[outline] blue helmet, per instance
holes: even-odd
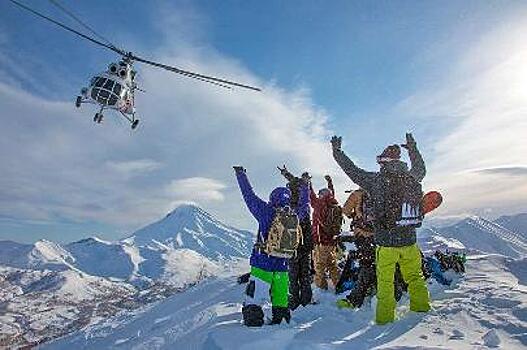
[[[282,207],[290,205],[291,197],[291,192],[288,188],[284,187],[276,187],[271,193],[269,197],[269,202],[272,206],[277,207]]]

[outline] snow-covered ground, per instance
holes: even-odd
[[[94,237],[64,245],[44,240],[31,244],[23,244],[7,241],[0,241],[0,347],[9,346],[13,348],[38,344],[69,333],[123,311],[133,310],[170,296],[212,276],[220,274],[230,265],[249,254],[252,240],[251,233],[227,226],[196,206],[186,205],[177,208],[160,220],[143,228],[122,241],[110,242]]]
[[[64,245],[42,240],[31,245],[0,241],[0,347],[17,347],[47,343],[43,348],[74,349],[134,349],[256,349],[273,347],[277,349],[326,348],[360,349],[379,348],[432,348],[467,349],[496,347],[506,349],[527,348],[527,303],[526,299],[527,267],[527,216],[522,214],[491,221],[476,217],[468,218],[454,225],[440,228],[422,228],[419,233],[419,243],[425,252],[448,249],[468,252],[470,257],[467,267],[467,274],[448,289],[435,285],[431,286],[435,310],[423,316],[408,312],[408,300],[403,299],[398,310],[401,320],[389,326],[379,327],[372,323],[374,303],[356,311],[338,310],[335,306],[336,296],[330,293],[319,293],[320,303],[295,311],[293,324],[259,329],[247,329],[241,325],[240,303],[244,286],[236,285],[236,276],[248,270],[247,260],[254,234],[225,225],[198,207],[187,205],[178,208],[162,219],[117,242],[108,242],[94,237]]]
[[[241,325],[240,302],[244,287],[236,284],[235,275],[219,277],[200,284],[183,293],[167,299],[139,313],[121,315],[66,338],[48,344],[41,349],[103,349],[107,348],[124,349],[251,349],[386,349],[485,349],[489,348],[522,349],[527,348],[527,282],[526,277],[527,260],[515,260],[497,255],[478,255],[468,260],[466,276],[447,289],[436,284],[430,285],[434,310],[427,314],[416,314],[408,311],[408,300],[403,298],[398,307],[398,321],[389,326],[377,326],[372,322],[375,301],[359,310],[339,310],[335,306],[336,295],[326,292],[317,294],[321,303],[296,310],[291,325],[269,326],[258,329],[249,329]]]

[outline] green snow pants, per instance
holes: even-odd
[[[246,304],[250,304],[261,305],[265,302],[270,299],[273,307],[288,307],[288,295],[289,277],[287,271],[274,272],[268,271],[255,267],[251,267],[251,274],[249,282],[249,287],[247,291]]]
[[[423,277],[421,267],[421,253],[416,243],[410,246],[398,247],[388,247],[380,246],[376,248],[377,299],[376,316],[376,324],[385,324],[394,321],[396,302],[394,296],[394,275],[396,263],[399,263],[403,278],[408,285],[408,289],[410,297],[410,310],[417,312],[426,312],[430,310],[430,304],[429,295],[426,283]]]

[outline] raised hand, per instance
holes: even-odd
[[[406,133],[406,144],[401,144],[401,147],[408,149],[413,148],[415,148],[416,144],[416,142],[414,138],[413,137],[412,133]]]
[[[283,175],[289,172],[288,169],[287,169],[285,164],[284,163],[283,168],[280,168],[278,165],[277,168],[280,172]]]
[[[342,137],[333,136],[331,139],[331,141],[332,147],[334,151],[339,150],[341,149],[342,143]]]
[[[304,172],[301,176],[302,182],[303,180],[306,184],[310,184],[311,178],[310,174],[308,172]]]
[[[246,169],[242,166],[233,166],[233,168],[236,174],[242,173],[246,172]]]
[[[325,175],[324,177],[327,182],[331,182],[332,180],[331,176],[329,175]]]

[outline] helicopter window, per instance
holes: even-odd
[[[108,98],[110,94],[110,92],[105,90],[100,90],[99,95],[99,97],[106,98]]]
[[[95,81],[95,86],[98,87],[102,87],[104,83],[106,80],[105,78],[99,77],[98,76],[96,83]]]
[[[113,92],[117,95],[121,95],[120,94],[122,88],[121,84],[117,83],[116,82],[113,88]]]
[[[114,81],[109,79],[104,83],[104,89],[110,90],[111,91],[114,84]]]
[[[109,98],[108,105],[112,105],[112,106],[116,104],[118,99],[116,95],[112,94],[113,95]]]

